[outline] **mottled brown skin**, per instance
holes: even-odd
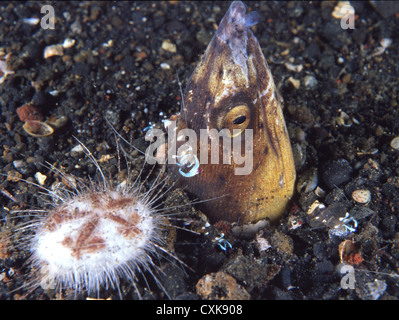
[[[291,147],[281,107],[271,73],[257,40],[248,26],[256,16],[245,15],[246,8],[242,2],[234,1],[222,20],[216,33],[190,79],[184,94],[184,105],[177,123],[178,131],[185,128],[193,129],[199,135],[200,129],[222,129],[226,127],[225,116],[236,106],[245,105],[249,108],[246,129],[253,129],[253,171],[248,175],[235,175],[234,169],[244,165],[228,164],[212,164],[200,164],[200,173],[188,178],[181,176],[176,165],[170,167],[171,173],[187,191],[199,200],[206,200],[221,196],[221,198],[204,202],[200,207],[213,222],[223,220],[245,224],[267,218],[275,221],[285,210],[294,190],[295,170]],[[244,145],[244,137],[241,133],[242,145]],[[223,153],[220,139],[220,154]],[[235,128],[232,123],[228,128]],[[198,144],[198,159],[200,148]]]

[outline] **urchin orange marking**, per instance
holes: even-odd
[[[82,246],[78,248],[74,248],[73,251],[73,255],[78,259],[80,258],[82,254],[94,253],[106,247],[106,244],[104,239],[98,236],[93,236],[84,241],[84,246]]]
[[[50,217],[46,220],[46,226],[49,231],[53,232],[57,230],[62,222],[63,222],[70,219],[70,214],[66,211],[60,210],[48,216]]]
[[[73,249],[73,254],[78,260],[81,256],[81,252],[84,251],[85,253],[98,251],[94,248],[90,248],[89,244],[93,244],[92,239],[97,238],[98,243],[104,243],[104,240],[98,241],[101,238],[97,237],[93,237],[90,239],[91,236],[98,224],[99,218],[96,216],[83,225],[80,231]]]
[[[73,240],[70,236],[66,236],[68,237],[65,237],[63,241],[61,243],[63,246],[68,247],[73,247]]]
[[[121,208],[127,206],[127,205],[132,206],[136,205],[137,203],[138,202],[133,199],[128,198],[124,198],[120,199],[114,199],[107,202],[106,207],[109,211],[109,209]]]
[[[52,232],[56,231],[63,222],[71,221],[73,219],[81,218],[87,215],[87,212],[83,211],[81,211],[77,208],[74,209],[72,213],[66,209],[62,208],[58,210],[53,210],[46,220],[45,224],[48,230]]]
[[[108,213],[106,217],[122,226],[117,229],[119,233],[126,237],[132,238],[138,236],[141,232],[141,231],[138,227],[137,229],[137,224],[141,221],[141,217],[137,214],[133,213],[128,221],[122,217],[118,215],[112,213]]]
[[[97,193],[90,193],[88,196],[91,202],[94,203],[98,203],[100,200],[100,195]]]

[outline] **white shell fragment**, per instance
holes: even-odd
[[[388,38],[383,38],[380,42],[381,46],[385,49],[389,47],[392,43],[392,39]]]
[[[45,182],[45,181],[47,178],[47,176],[42,174],[43,173],[38,172],[35,174],[35,178],[40,185],[43,186]]]
[[[325,197],[326,193],[320,186],[317,186],[315,190],[314,191],[315,195],[321,198]]]
[[[339,1],[337,5],[335,7],[333,13],[332,11],[332,16],[337,19],[341,19],[347,15],[353,15],[355,14],[355,10],[353,6],[351,5],[349,1]]]
[[[60,116],[52,116],[47,119],[46,123],[52,127],[54,129],[58,129],[64,126],[68,119],[66,116],[62,115]]]
[[[103,47],[108,48],[112,47],[114,43],[112,39],[108,41],[107,42],[102,44]]]
[[[387,284],[385,280],[381,280],[375,279],[374,282],[372,282],[366,283],[369,293],[369,297],[373,300],[378,300],[382,294],[386,291],[387,287]]]
[[[37,25],[40,21],[41,20],[37,17],[33,17],[31,18],[24,18],[23,21],[25,24],[32,25]]]
[[[36,120],[27,120],[23,126],[23,129],[30,135],[36,137],[46,137],[51,135],[54,133],[54,129],[51,126],[44,122]]]
[[[313,212],[317,209],[325,209],[325,205],[319,201],[317,200],[315,200],[309,208],[306,213],[309,215],[313,214]]]
[[[353,200],[361,204],[366,204],[370,202],[371,198],[371,194],[369,190],[365,189],[358,189],[353,192],[352,195]]]
[[[288,80],[294,87],[295,89],[299,89],[300,85],[300,80],[298,80],[292,77],[289,77]]]
[[[388,38],[384,38],[380,41],[380,45],[382,46],[377,47],[374,51],[370,56],[370,57],[374,57],[382,55],[385,51],[392,43],[392,39]]]
[[[12,70],[8,69],[7,62],[8,58],[10,57],[10,53],[8,53],[5,57],[1,56],[0,59],[0,84],[4,82],[7,76],[8,75],[16,73]]]
[[[52,45],[48,46],[44,49],[44,53],[43,55],[45,59],[49,58],[53,56],[63,56],[63,45],[61,44],[55,44],[57,45]]]
[[[49,94],[55,97],[57,97],[59,95],[60,91],[58,90],[53,90],[49,92]]]
[[[295,65],[291,63],[288,62],[284,64],[288,70],[296,72],[301,72],[303,69],[303,65],[299,64],[300,65]]]
[[[175,44],[173,44],[170,40],[166,40],[164,41],[163,41],[162,45],[162,49],[169,52],[175,53],[177,52],[177,48]]]
[[[396,137],[391,141],[390,145],[393,149],[398,150],[399,150],[399,136],[397,137]]]
[[[75,41],[74,39],[66,38],[63,43],[62,45],[64,49],[67,49],[73,47],[75,45]]]
[[[354,121],[353,121],[352,117],[351,117],[345,112],[341,110],[338,111],[340,111],[340,115],[339,116],[335,118],[335,123],[340,126],[349,127],[351,127],[352,126]]]
[[[80,144],[77,145],[71,149],[71,152],[74,153],[83,153],[84,151],[84,149],[82,145]]]
[[[161,69],[166,70],[167,70],[171,69],[170,65],[167,63],[161,63],[160,65]]]
[[[305,87],[312,88],[316,87],[318,82],[316,78],[314,76],[308,75],[303,78],[303,82],[305,86]]]

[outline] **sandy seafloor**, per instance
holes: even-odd
[[[263,230],[255,239],[237,239],[227,232],[225,237],[233,247],[225,252],[212,240],[219,231],[211,226],[213,236],[197,235],[178,229],[174,252],[188,267],[183,271],[166,259],[158,261],[163,274],[160,278],[171,299],[229,298],[268,299],[396,299],[399,295],[398,271],[399,261],[399,151],[389,144],[399,133],[398,89],[399,59],[398,44],[399,10],[394,8],[380,13],[368,2],[352,2],[355,12],[355,29],[341,29],[340,20],[331,16],[337,2],[254,2],[248,2],[249,9],[258,11],[264,19],[253,29],[260,43],[284,102],[284,112],[297,162],[298,187],[291,207],[279,222]],[[29,217],[10,219],[12,210],[43,207],[45,202],[37,187],[12,177],[18,177],[35,182],[37,171],[46,176],[44,187],[49,188],[62,178],[40,164],[49,163],[70,176],[94,180],[98,178],[95,167],[83,153],[71,151],[78,145],[75,136],[90,150],[109,177],[117,182],[118,161],[115,135],[106,118],[122,136],[143,148],[144,128],[151,124],[162,127],[162,120],[179,111],[181,98],[177,75],[184,86],[229,6],[228,2],[155,1],[141,2],[2,2],[0,9],[0,50],[9,55],[8,66],[13,71],[0,86],[0,160],[1,204],[0,257],[0,299],[84,299],[88,296],[84,290],[76,296],[72,290],[57,291],[40,288],[30,291],[23,286],[32,270],[25,262],[30,252],[16,245],[16,240],[8,237],[19,224],[28,221]],[[68,120],[49,137],[39,138],[26,134],[16,109],[29,103],[45,118]],[[325,205],[330,215],[337,218],[348,212],[359,222],[355,231],[342,236],[332,235],[329,226],[310,219],[306,212],[316,200]],[[26,18],[43,18],[40,9],[45,3],[53,6],[56,18],[54,30],[41,28]],[[137,285],[144,299],[166,299],[166,295],[148,276],[149,288],[141,278]],[[339,267],[342,263],[351,266],[356,280],[353,288],[342,289]],[[63,49],[62,55],[44,58],[43,53],[47,45],[62,44],[68,38],[75,41],[73,46]],[[197,290],[196,284],[205,274],[218,274],[213,291]],[[369,190],[370,200],[365,205],[353,199],[352,193],[357,190]],[[137,299],[137,294],[130,284],[122,282],[122,299]],[[101,289],[100,298],[119,299],[118,291],[111,289]],[[143,159],[133,152],[133,170],[140,170]],[[180,197],[168,200],[174,205],[191,199],[175,191]],[[383,50],[379,48],[383,39],[392,39],[392,44]],[[173,43],[176,49],[161,49],[164,42]],[[294,220],[303,222],[296,228],[291,227]],[[183,211],[197,212],[194,207]]]

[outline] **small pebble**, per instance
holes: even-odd
[[[40,21],[40,19],[36,17],[32,17],[34,18],[24,18],[23,21],[25,24],[32,25],[37,25]]]
[[[162,49],[169,52],[174,53],[178,52],[177,51],[177,48],[175,44],[171,43],[170,40],[167,40],[163,41],[162,45]]]
[[[303,82],[305,86],[305,87],[309,88],[313,88],[317,86],[318,81],[317,80],[314,76],[308,75],[303,78]]]
[[[369,291],[369,298],[372,300],[378,300],[382,294],[386,291],[387,287],[386,281],[385,280],[381,280],[375,279],[374,282],[370,282],[366,284]]]
[[[216,273],[207,274],[204,276],[197,282],[196,287],[197,294],[203,299],[222,300],[249,300],[250,296],[248,292],[231,276],[224,272],[220,271]]]
[[[66,116],[62,115],[53,115],[49,117],[46,122],[54,129],[58,129],[64,126],[66,123],[68,119]]]
[[[52,45],[48,46],[44,49],[44,53],[43,55],[45,59],[49,58],[53,56],[61,56],[64,54],[63,51],[63,45],[61,44],[55,44],[57,45]]]
[[[287,62],[288,63],[285,63],[286,68],[291,71],[297,72],[301,72],[303,68],[303,65],[295,65],[291,63]]]
[[[318,185],[314,191],[315,195],[321,198],[324,198],[326,194],[326,192],[319,186]]]
[[[351,178],[353,170],[351,166],[347,160],[343,159],[337,159],[339,160],[330,161],[325,164],[322,173],[322,179],[325,184],[329,189],[334,189],[332,188],[338,187],[348,182]]]
[[[298,80],[292,77],[289,77],[288,80],[294,87],[295,89],[299,89],[300,85],[300,80]]]
[[[26,104],[22,106],[18,108],[17,108],[16,112],[20,120],[20,121],[25,122],[29,120],[36,120],[43,121],[43,117],[39,109],[30,104]]]
[[[161,63],[160,65],[161,69],[165,70],[169,70],[170,69],[170,65],[167,63]]]
[[[80,153],[84,152],[84,149],[82,145],[80,144],[77,145],[71,149],[71,153],[73,154],[77,154],[76,155]]]
[[[22,179],[22,174],[18,172],[13,170],[14,171],[7,171],[7,179],[5,180],[15,182],[21,181],[19,180]]]
[[[27,163],[23,160],[15,160],[14,159],[13,164],[16,170],[23,174],[27,173],[28,169]]]
[[[5,57],[1,56],[0,59],[0,84],[4,82],[8,75],[16,73],[12,70],[8,69],[7,62],[8,58],[10,55],[11,54],[7,54]]]
[[[380,42],[381,46],[385,49],[389,47],[392,43],[392,39],[386,38],[382,39]]]
[[[79,20],[76,20],[75,22],[71,24],[70,29],[72,32],[73,33],[74,33],[78,34],[82,32],[82,26]]]
[[[75,43],[75,40],[74,39],[66,38],[63,43],[62,45],[64,49],[67,49],[73,47]]]
[[[349,15],[353,15],[355,14],[355,10],[354,9],[351,5],[349,1],[338,1],[338,2],[332,13],[332,16],[337,19],[342,19],[344,16]]]
[[[340,111],[340,115],[339,116],[335,118],[335,123],[340,126],[349,127],[350,127],[353,125],[353,121],[351,117],[345,112],[341,110],[338,111]]]
[[[360,190],[355,190],[352,194],[352,196],[353,200],[357,202],[362,204],[366,204],[370,202],[371,198],[371,194],[369,190],[363,189],[358,189]]]
[[[47,176],[42,174],[43,173],[37,172],[34,177],[35,177],[38,183],[42,186],[44,185],[45,181],[47,178]]]

